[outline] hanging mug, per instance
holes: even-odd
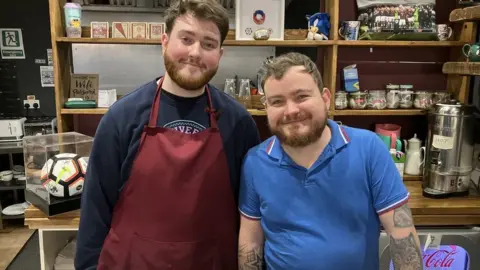
[[[348,40],[358,40],[359,31],[360,27],[360,21],[345,21],[341,23],[341,26],[339,30],[339,34],[343,39]]]
[[[462,51],[465,57],[467,57],[469,61],[476,62],[480,62],[480,45],[476,44],[471,45],[466,43],[462,49]]]
[[[452,35],[453,31],[451,27],[450,27],[446,24],[437,24],[436,27],[438,41],[445,41],[449,40]]]

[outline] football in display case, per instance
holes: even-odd
[[[80,201],[85,181],[89,158],[94,138],[75,132],[63,133],[23,137],[24,157],[26,180],[26,189],[25,194],[26,200],[50,216],[78,209],[80,208]]]

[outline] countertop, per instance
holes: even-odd
[[[444,199],[432,199],[423,197],[420,180],[404,182],[411,195],[408,205],[411,208],[416,226],[462,225],[480,225],[480,194],[472,194],[467,197],[459,197]],[[30,206],[25,212],[25,224],[32,229],[78,229],[81,211],[77,210],[49,217],[40,210],[34,206]]]

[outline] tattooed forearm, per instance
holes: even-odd
[[[411,211],[407,205],[406,204],[402,206],[395,209],[394,212],[393,218],[395,227],[400,228],[405,228],[412,227],[414,226],[413,221],[412,214],[411,216]]]
[[[423,269],[423,263],[421,253],[419,248],[416,243],[415,238],[413,233],[410,233],[407,237],[398,239],[396,239],[390,236],[390,251],[394,267],[395,270],[419,270]]]
[[[240,270],[262,270],[264,269],[263,264],[264,266],[263,251],[263,247],[260,247],[252,248],[247,245],[243,245],[239,247],[238,259],[239,269]]]

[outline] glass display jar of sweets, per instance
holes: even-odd
[[[423,91],[417,91],[416,93],[415,91],[414,106],[415,108],[420,109],[427,109],[431,107],[432,103],[432,94],[431,92]]]
[[[446,92],[434,92],[433,94],[432,101],[432,105],[439,103],[443,103],[447,102],[451,99],[451,95],[450,93],[445,91]]]
[[[413,104],[413,96],[414,92],[413,89],[413,85],[400,85],[400,94],[399,92],[400,98],[400,102],[399,107],[402,108],[412,108]]]
[[[367,94],[366,92],[356,91],[358,92],[353,92],[349,94],[349,108],[354,109],[365,109],[367,102]]]
[[[348,106],[348,104],[347,93],[343,91],[339,91],[335,93],[335,109],[340,110],[346,109]]]
[[[386,100],[386,94],[385,90],[372,90],[368,92],[367,104],[367,108],[372,109],[385,109],[387,101]]]

